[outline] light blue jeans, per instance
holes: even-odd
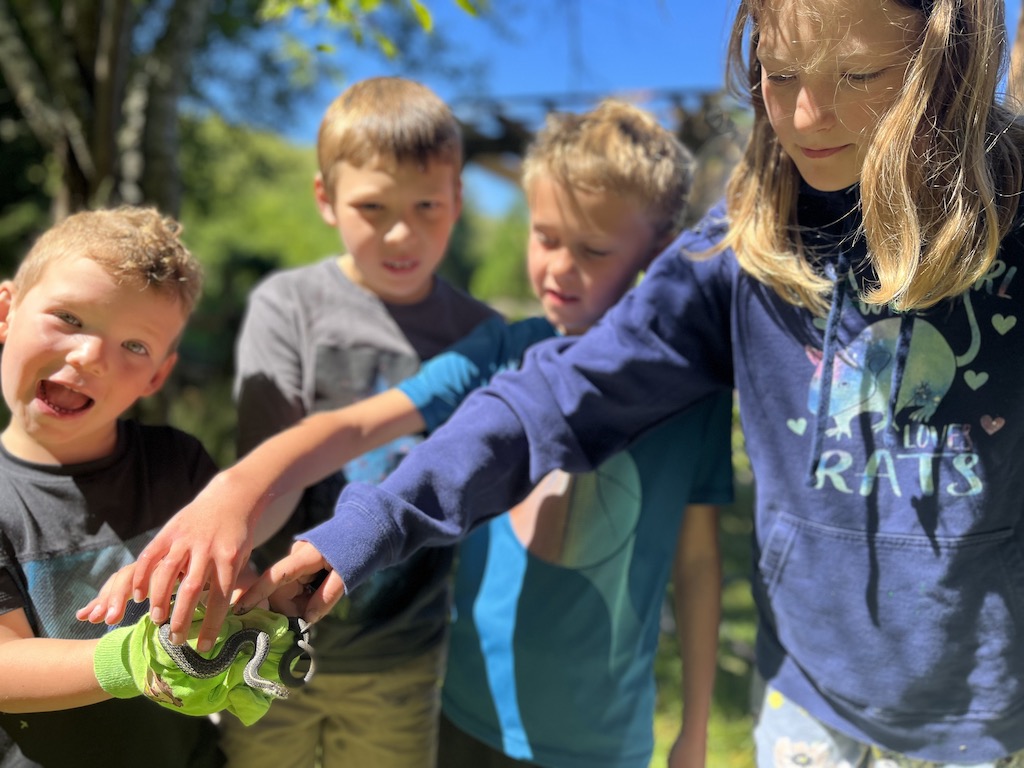
[[[937,763],[913,758],[856,741],[824,725],[770,686],[761,686],[765,692],[756,705],[757,718],[754,733],[758,768],[955,768],[1024,768],[1024,751],[990,762],[967,765],[959,764]]]

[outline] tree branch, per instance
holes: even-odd
[[[63,34],[63,24],[58,22],[49,3],[41,3],[34,0],[9,0],[10,7],[17,15],[43,77],[48,84],[53,107],[61,125],[61,132],[70,145],[79,168],[87,179],[94,180],[96,172],[90,143],[82,126],[91,124],[92,104],[87,86],[83,81],[74,51]]]
[[[23,40],[16,20],[10,13],[7,4],[0,4],[0,70],[27,124],[42,146],[51,149],[63,138],[60,116],[50,105],[53,101],[50,91],[42,72]]]

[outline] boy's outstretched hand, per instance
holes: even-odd
[[[263,506],[258,499],[246,499],[239,489],[226,486],[229,481],[222,472],[190,503],[169,520],[140,554],[136,562],[111,576],[95,598],[76,613],[78,619],[111,624],[120,621],[129,597],[140,603],[149,597],[150,614],[156,623],[164,623],[170,614],[170,639],[173,644],[184,643],[201,598],[206,606],[206,613],[197,641],[197,650],[205,653],[212,648],[230,607],[231,597],[240,573],[247,562],[253,546],[253,521]],[[238,514],[238,507],[250,510],[244,517]],[[173,614],[169,610],[174,596]]]
[[[293,544],[290,553],[266,570],[259,578],[237,601],[236,613],[243,613],[267,598],[274,610],[293,616],[301,616],[310,623],[314,623],[327,614],[345,594],[345,584],[314,546],[308,542],[299,540]]]

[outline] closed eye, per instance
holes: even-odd
[[[553,237],[545,233],[538,230],[534,230],[533,234],[538,243],[545,248],[552,248],[557,246],[557,240]]]
[[[67,324],[78,328],[82,327],[82,323],[76,316],[69,312],[62,310],[53,310],[52,315]]]
[[[865,73],[847,73],[843,76],[852,83],[866,83],[878,78],[883,74],[885,70],[880,70],[875,72]]]

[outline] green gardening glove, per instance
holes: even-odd
[[[116,698],[131,698],[141,694],[166,707],[188,715],[204,716],[227,709],[246,725],[251,725],[264,715],[275,698],[287,698],[289,688],[304,684],[313,674],[312,654],[307,623],[268,610],[254,609],[243,615],[228,615],[209,658],[200,655],[190,645],[174,646],[168,641],[169,625],[156,626],[147,614],[132,626],[115,629],[102,636],[94,656],[94,670],[101,687]],[[201,605],[195,613],[188,639],[195,640],[205,612]],[[308,666],[308,672],[298,673],[292,669]]]

